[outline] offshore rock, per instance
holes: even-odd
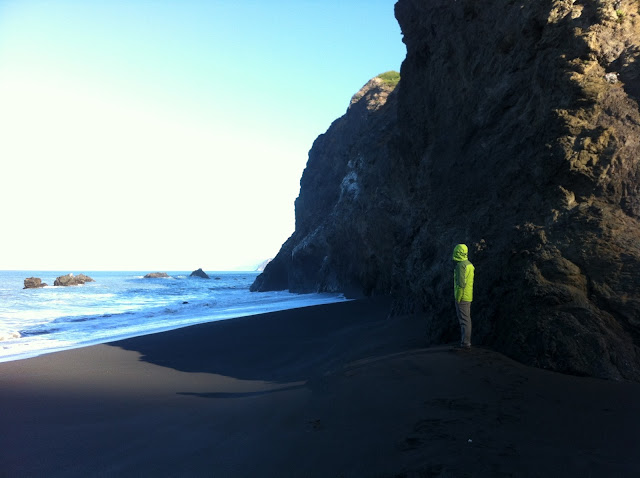
[[[96,282],[92,278],[83,274],[78,274],[80,275],[74,276],[71,272],[69,274],[56,278],[54,282],[54,286],[72,286],[83,285],[88,282]]]
[[[486,344],[526,364],[573,374],[640,381],[640,55],[640,23],[637,1],[516,0],[399,0],[395,7],[407,50],[399,88],[369,110],[365,94],[312,145],[296,205],[296,230],[253,285],[253,290],[288,288],[293,291],[354,291],[365,294],[393,294],[396,313],[418,313],[424,316],[428,343],[448,342],[460,338],[452,301],[451,254],[454,244],[467,243],[477,276],[472,312],[475,344]]]
[[[200,268],[191,273],[190,276],[191,277],[197,277],[205,279],[210,279],[210,277]]]
[[[24,279],[24,289],[36,288],[40,288],[48,286],[47,285],[47,284],[42,282],[40,278],[32,277]]]
[[[150,279],[157,278],[169,278],[169,275],[165,272],[152,272],[154,273],[149,273],[144,276],[144,278],[152,278]]]

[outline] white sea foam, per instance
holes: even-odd
[[[0,341],[4,341],[14,339],[20,338],[21,334],[17,331],[0,331]]]

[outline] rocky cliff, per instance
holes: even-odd
[[[390,290],[389,273],[379,274],[375,269],[382,268],[389,269],[387,262],[391,260],[395,240],[390,234],[388,222],[390,218],[385,213],[385,176],[393,173],[393,163],[390,159],[396,156],[391,150],[396,130],[396,83],[377,77],[366,84],[352,99],[346,114],[334,122],[325,134],[317,138],[309,154],[309,159],[301,180],[300,194],[295,203],[296,231],[286,242],[276,257],[269,263],[253,285],[253,290],[289,289],[294,292],[360,290],[367,294],[379,289]],[[364,273],[363,268],[371,269],[370,273]]]
[[[433,343],[455,340],[458,335],[451,290],[451,253],[455,243],[466,242],[476,269],[476,291],[473,309],[475,339],[527,364],[569,373],[616,379],[640,380],[640,232],[640,19],[638,1],[621,0],[399,0],[395,8],[408,50],[397,89],[376,78],[354,97],[346,114],[312,145],[296,205],[296,230],[252,287],[256,290],[289,288],[293,291],[335,290],[366,294],[392,294],[396,312],[424,313],[426,340]]]

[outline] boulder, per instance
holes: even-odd
[[[144,278],[150,279],[157,278],[166,278],[171,277],[165,272],[152,272],[154,273],[149,273],[144,276]]]
[[[197,277],[205,279],[210,279],[210,277],[200,268],[191,273],[190,276],[191,277]]]
[[[47,285],[47,284],[42,282],[40,278],[32,277],[24,279],[24,289],[36,288],[40,288],[48,286]]]
[[[71,273],[66,275],[56,278],[54,282],[54,286],[71,286],[82,285],[88,282],[96,282],[91,278],[83,274],[78,274],[80,275],[75,276]]]

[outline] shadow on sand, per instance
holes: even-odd
[[[388,318],[390,302],[389,298],[373,298],[309,307],[301,314],[299,309],[295,309],[198,325],[172,331],[114,342],[109,345],[140,353],[142,361],[184,372],[218,374],[245,380],[259,380],[277,383],[288,383],[304,381],[340,368],[346,363],[366,358],[381,356],[423,346],[423,322],[418,317]]]

